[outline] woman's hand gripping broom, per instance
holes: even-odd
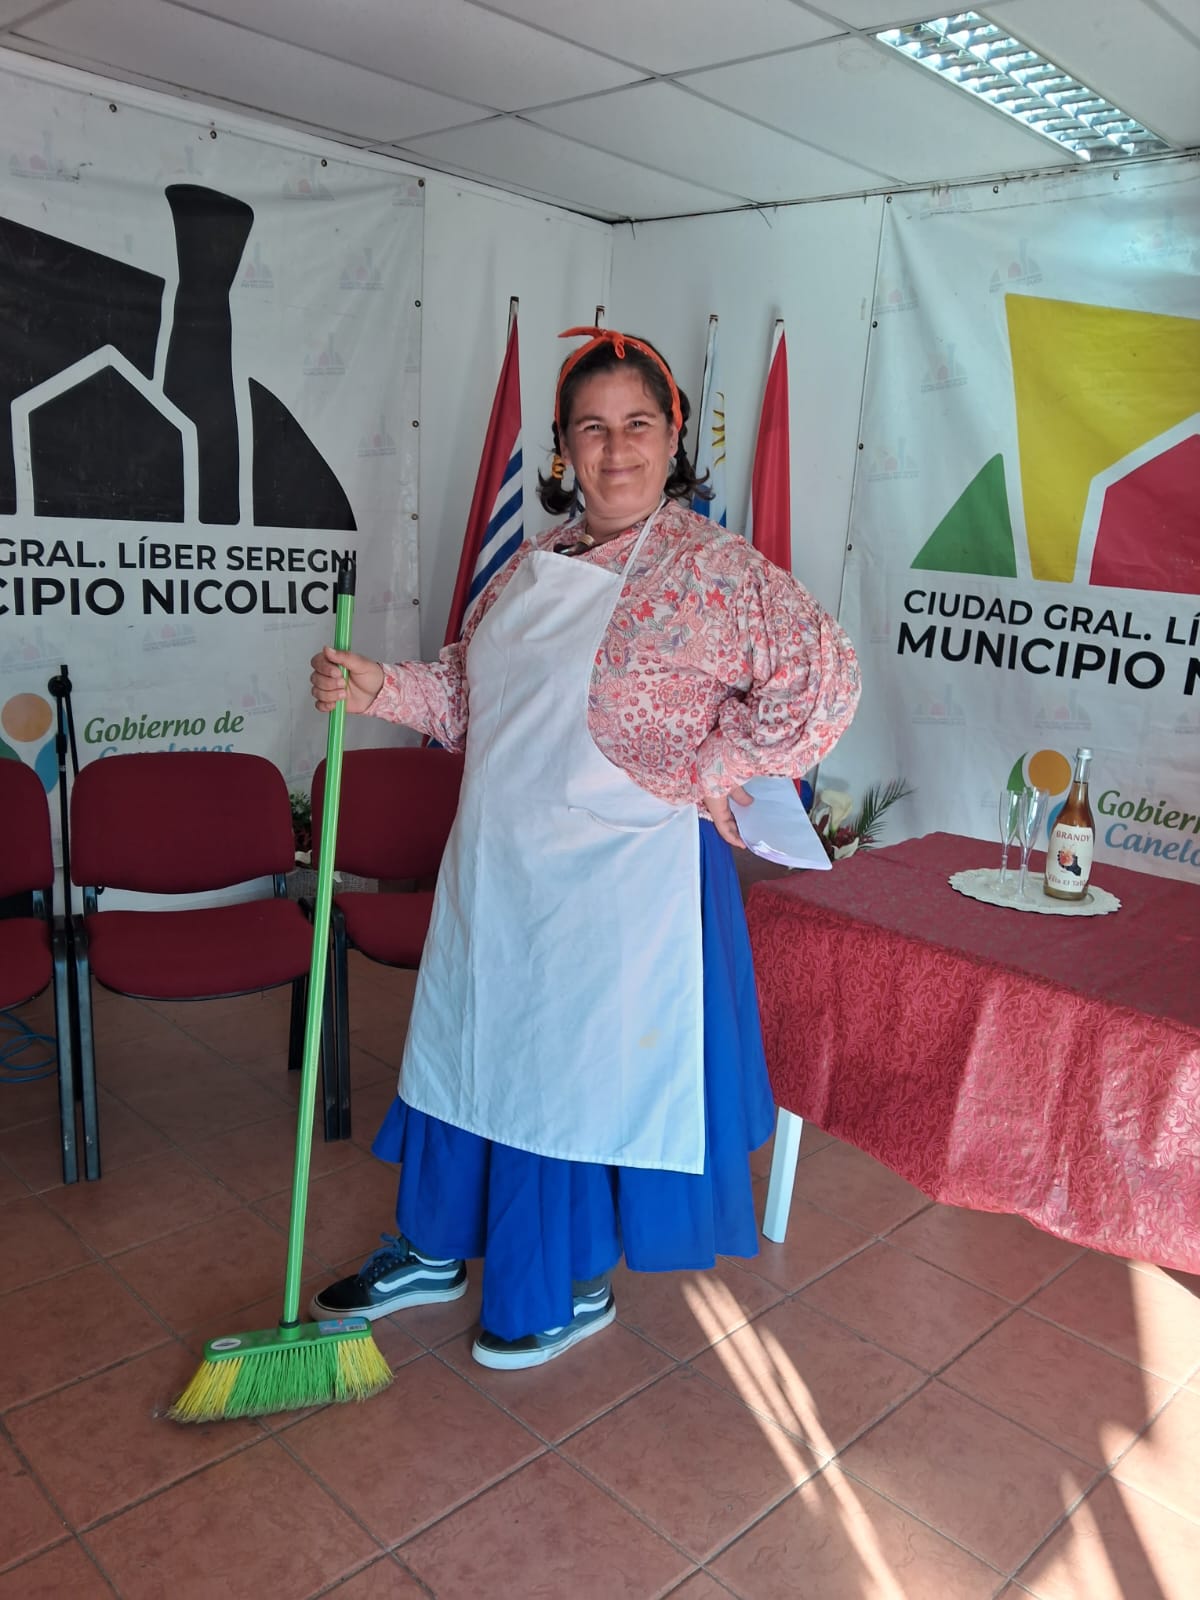
[[[393,1375],[373,1339],[368,1321],[359,1317],[304,1324],[299,1319],[299,1295],[328,946],[346,707],[340,701],[330,714],[327,744],[326,779],[305,1028],[283,1314],[277,1329],[217,1338],[206,1343],[203,1363],[167,1415],[180,1422],[202,1422],[272,1413],[338,1401],[368,1398],[390,1384]],[[335,648],[349,650],[355,586],[355,558],[347,556],[340,565],[336,587]]]

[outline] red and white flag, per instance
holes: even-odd
[[[468,519],[444,642],[449,645],[458,639],[471,609],[489,580],[518,549],[523,539],[523,504],[520,388],[517,317],[511,314],[508,343],[495,394]]]
[[[764,394],[752,472],[750,506],[745,532],[755,548],[787,572],[791,572],[789,413],[786,341],[783,322],[781,318],[775,324],[771,360]]]

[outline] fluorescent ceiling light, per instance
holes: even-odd
[[[1169,151],[1170,146],[1110,102],[1028,46],[973,11],[933,19],[876,33],[877,39],[1067,149],[1083,160],[1111,159]]]

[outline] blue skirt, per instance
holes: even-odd
[[[630,1269],[645,1271],[709,1268],[719,1254],[753,1257],[759,1249],[748,1156],[773,1132],[774,1108],[763,1050],[750,947],[733,853],[710,822],[700,822],[706,1155],[703,1173],[693,1174],[558,1160],[493,1142],[394,1101],[372,1146],[381,1159],[402,1163],[396,1213],[399,1229],[423,1254],[441,1258],[484,1258],[482,1326],[501,1339],[513,1339],[572,1320],[572,1283],[606,1273],[624,1256]]]

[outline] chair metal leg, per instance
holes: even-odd
[[[87,954],[87,941],[80,922],[76,918],[73,935],[73,966],[75,975],[79,1028],[79,1059],[85,1157],[85,1175],[88,1180],[98,1180],[101,1176],[101,1167],[90,972]]]
[[[303,1041],[306,1014],[308,981],[307,976],[301,976],[292,982],[288,1067],[288,1071],[300,1071],[302,1067]]]
[[[330,923],[331,954],[326,995],[326,1010],[331,1020],[327,1053],[323,1061],[325,1101],[325,1140],[345,1139],[350,1136],[350,1057],[348,1011],[348,949],[344,917],[338,907],[332,906]]]
[[[64,927],[56,927],[52,933],[53,972],[60,1113],[60,1125],[63,1183],[70,1184],[77,1182],[79,1177],[75,1109],[75,1051],[73,1047],[73,1035],[77,1025],[75,1009],[71,1004],[71,988],[69,941]]]
[[[781,1107],[778,1111],[776,1133],[764,1212],[762,1231],[766,1237],[774,1242],[781,1243],[785,1241],[793,1193],[794,1180],[803,1128],[803,1119]]]

